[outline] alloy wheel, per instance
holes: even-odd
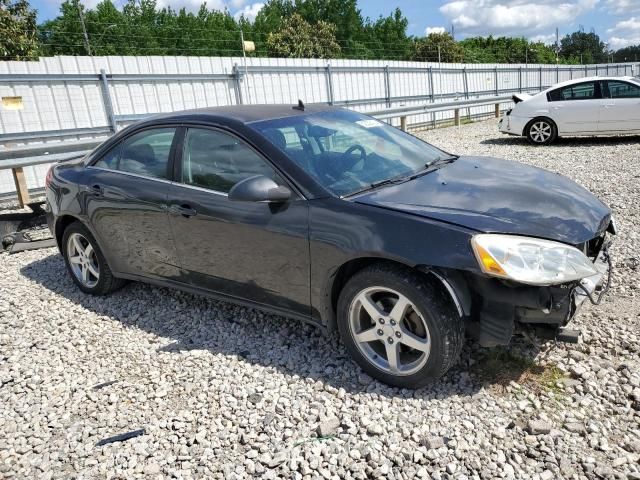
[[[86,288],[92,288],[96,286],[99,280],[100,274],[98,261],[96,253],[92,245],[84,236],[79,233],[74,233],[69,236],[67,243],[67,258],[72,271],[77,280],[83,284]]]
[[[349,328],[357,346],[370,363],[386,373],[403,376],[410,375],[420,370],[426,364],[431,348],[429,330],[424,318],[415,305],[405,296],[389,288],[376,286],[364,289],[355,296],[351,303],[349,311]]]
[[[551,137],[552,133],[552,126],[548,123],[544,121],[539,121],[534,123],[531,127],[530,132],[531,137],[535,143],[543,143],[547,141]]]

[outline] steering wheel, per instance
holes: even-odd
[[[359,144],[355,144],[350,147],[335,160],[333,161],[329,161],[325,158],[318,158],[319,161],[314,162],[314,169],[317,175],[327,181],[332,183],[339,179],[359,162],[362,160],[366,160],[367,156],[365,148]],[[360,156],[355,158],[353,157],[352,153],[357,150],[360,150]]]
[[[367,156],[365,148],[359,144],[355,144],[348,148],[341,156],[339,162],[340,167],[345,166],[340,173],[340,175],[348,171],[358,163],[359,161],[364,160],[366,161]],[[360,157],[355,159],[351,154],[357,150],[361,151],[360,152]]]

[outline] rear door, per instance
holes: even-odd
[[[308,203],[301,195],[295,194],[288,202],[280,204],[230,201],[227,195],[232,186],[241,180],[257,174],[269,176],[280,184],[286,184],[267,160],[239,138],[223,130],[204,128],[189,128],[185,131],[181,153],[181,161],[169,193],[170,219],[181,264],[190,282],[196,286],[237,298],[245,299],[308,316],[310,312],[308,217]]]
[[[170,228],[166,204],[170,183],[171,161],[176,133],[175,127],[145,129],[130,135],[92,164],[86,168],[83,196],[89,221],[113,269],[118,272],[153,277],[179,277],[178,260]]]
[[[606,86],[604,93],[606,99],[606,103],[603,107],[600,116],[599,129],[604,132],[611,132],[640,131],[640,86],[634,84],[630,82],[619,80],[608,80],[603,82]]]
[[[550,116],[558,126],[558,131],[560,135],[564,134],[597,132],[600,111],[603,104],[601,93],[600,82],[596,81],[589,81],[570,85],[550,91],[547,95]]]

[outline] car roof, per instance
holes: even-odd
[[[556,88],[570,85],[585,82],[592,81],[615,80],[624,80],[629,81],[634,77],[628,76],[591,76],[589,77],[578,78],[562,82],[555,84],[546,90],[552,90]]]
[[[193,120],[199,120],[203,121],[223,118],[237,121],[243,123],[247,123],[280,118],[298,116],[328,111],[335,111],[342,110],[342,108],[323,104],[306,104],[303,109],[299,108],[297,104],[257,104],[255,105],[233,105],[217,107],[211,107],[181,111],[157,115],[147,118],[145,123],[160,120],[170,121]]]

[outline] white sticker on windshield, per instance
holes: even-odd
[[[381,122],[378,121],[374,119],[368,119],[364,120],[360,120],[355,123],[359,124],[365,128],[372,128],[381,126]]]

